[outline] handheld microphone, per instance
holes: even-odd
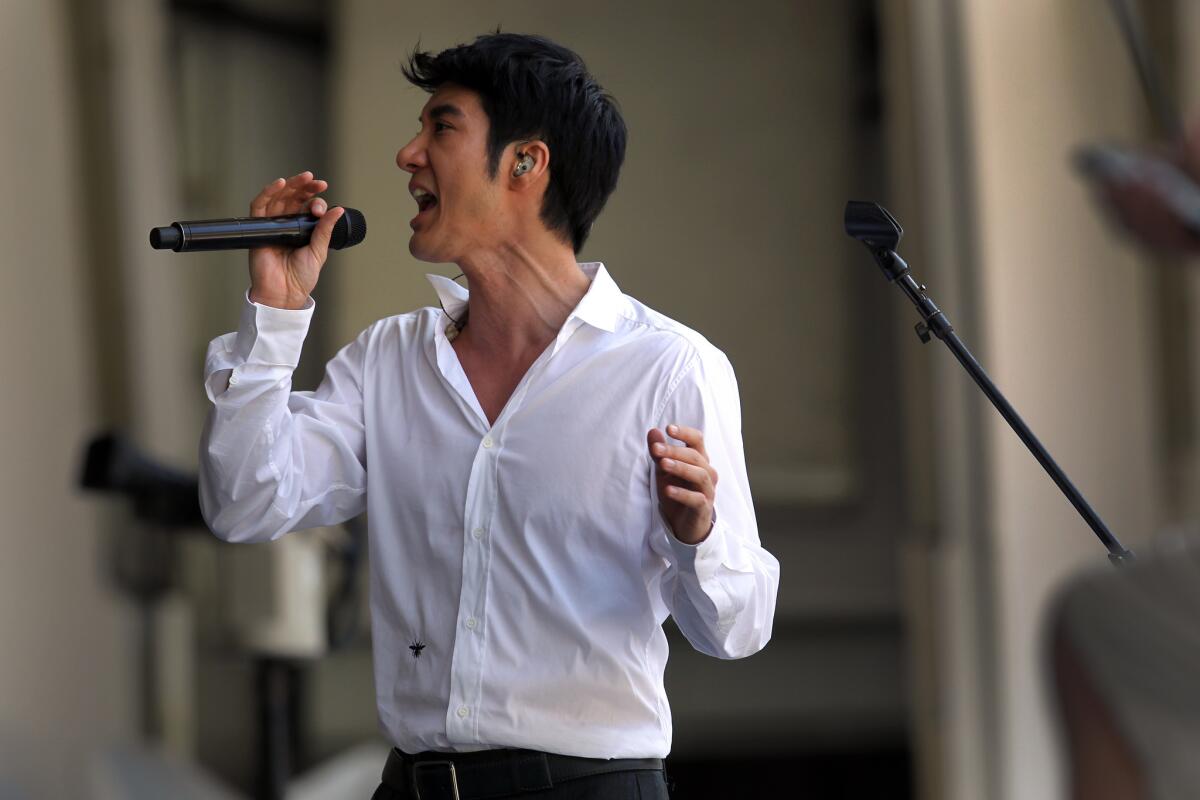
[[[152,228],[148,238],[153,249],[168,249],[176,252],[245,249],[268,246],[302,247],[307,245],[320,218],[307,214],[255,217],[173,222],[170,226]],[[358,244],[364,240],[366,233],[366,219],[359,210],[346,207],[334,226],[329,247],[338,250]]]

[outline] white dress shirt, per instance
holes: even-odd
[[[489,424],[445,332],[449,317],[432,306],[376,322],[332,359],[316,392],[291,392],[291,379],[314,308],[280,310],[246,301],[238,331],[213,340],[206,356],[205,385],[212,407],[201,443],[201,505],[211,529],[223,539],[240,542],[272,540],[292,530],[335,524],[368,510],[375,687],[380,724],[394,744],[408,753],[518,747],[596,758],[667,756],[673,731],[663,680],[668,647],[662,624],[669,612],[696,649],[722,659],[749,656],[770,638],[778,581],[778,561],[760,546],[743,455],[740,405],[734,373],[726,356],[697,333],[621,293],[601,263],[579,265],[592,280],[589,290],[516,388],[494,424]],[[660,513],[646,431],[674,423],[699,428],[718,478],[715,527],[697,547],[676,540]],[[466,307],[467,290],[443,276],[429,276],[447,311],[457,318]]]

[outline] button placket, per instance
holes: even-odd
[[[473,527],[472,534],[481,547],[463,546],[462,577],[458,615],[459,620],[476,619],[476,629],[456,633],[451,663],[450,695],[446,722],[448,735],[458,741],[469,742],[477,740],[479,715],[463,709],[478,708],[482,685],[485,636],[480,623],[486,613],[487,582],[490,571],[491,538],[484,535],[491,528],[498,492],[498,458],[504,430],[509,419],[520,408],[531,383],[544,370],[549,348],[530,369],[510,398],[497,421],[483,437],[472,464],[463,519]]]
[[[462,583],[457,617],[461,622],[456,635],[451,662],[451,689],[446,731],[453,739],[466,742],[474,741],[479,737],[477,708],[482,684],[484,645],[483,626],[491,550],[486,533],[492,522],[497,494],[497,461],[499,437],[494,429],[481,440],[472,465],[464,513],[471,538],[464,537],[462,561]]]

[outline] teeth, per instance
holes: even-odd
[[[420,210],[423,212],[437,203],[437,197],[430,192],[420,187],[414,187],[409,190],[416,201]]]

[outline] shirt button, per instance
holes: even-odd
[[[477,540],[483,539],[484,532],[483,528],[477,526],[472,532],[472,536]]]
[[[486,436],[483,441],[483,447],[489,449],[493,446],[494,443],[492,437]]]
[[[476,618],[471,617],[466,620],[466,628],[473,630],[477,627],[478,622]]]
[[[468,716],[469,711],[468,706],[462,705],[457,708],[457,714],[460,718],[464,718]]]

